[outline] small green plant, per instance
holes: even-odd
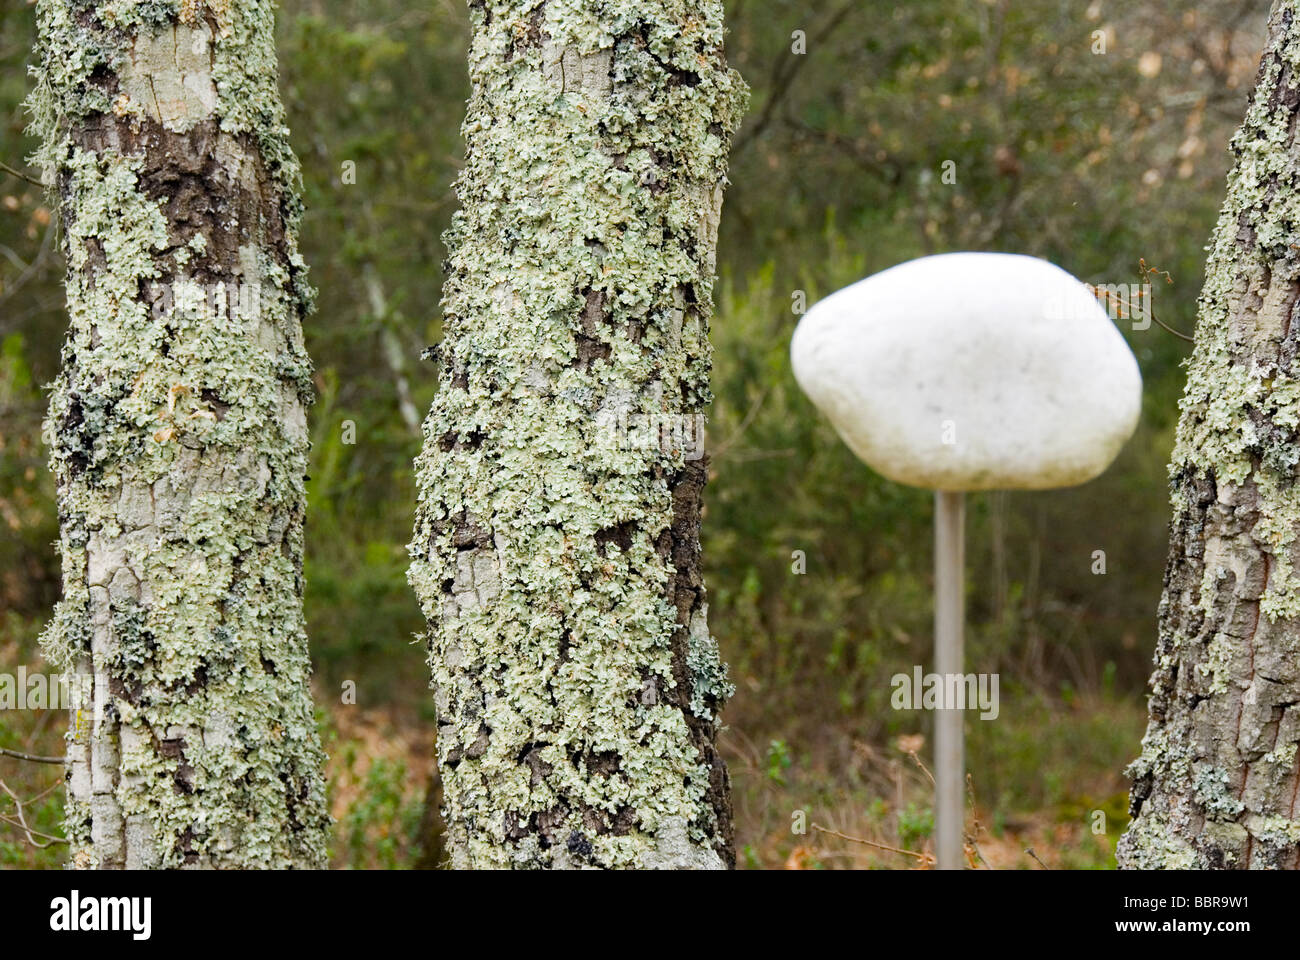
[[[905,849],[913,849],[914,845],[933,834],[934,824],[933,810],[929,807],[922,807],[913,802],[909,802],[898,814],[898,830],[901,843]]]
[[[788,746],[784,740],[775,739],[770,742],[767,754],[767,775],[770,780],[783,786],[786,784],[785,772],[792,764]]]
[[[416,848],[422,808],[420,797],[408,798],[404,789],[406,778],[405,762],[376,758],[367,771],[356,798],[348,808],[341,824],[351,866],[365,868],[396,869],[408,866]]]

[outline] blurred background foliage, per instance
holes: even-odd
[[[786,353],[799,305],[909,257],[952,250],[1001,250],[1045,256],[1090,283],[1152,282],[1156,315],[1167,325],[1191,333],[1206,244],[1222,198],[1229,136],[1243,115],[1263,41],[1266,0],[1201,0],[1127,5],[1111,0],[728,0],[728,56],[753,88],[753,104],[735,146],[719,251],[711,479],[704,529],[712,624],[738,685],[722,739],[732,772],[742,866],[915,866],[929,839],[928,716],[889,709],[890,676],[930,662],[930,495],[886,482],[857,462],[795,388]],[[304,173],[307,212],[301,242],[321,296],[305,331],[316,366],[306,599],[322,722],[330,750],[338,866],[427,867],[440,862],[433,729],[416,604],[404,581],[419,425],[437,384],[420,351],[440,338],[441,236],[456,202],[449,188],[461,162],[467,14],[460,0],[282,0],[278,24],[281,84]],[[1168,510],[1166,471],[1188,343],[1154,325],[1142,332],[1119,320],[1145,374],[1145,411],[1137,434],[1107,475],[1078,489],[973,496],[968,524],[968,670],[1001,674],[1000,718],[967,723],[977,864],[1036,868],[1025,846],[1050,866],[1108,867],[1125,818],[1123,767],[1137,752],[1165,553]],[[41,668],[34,640],[58,592],[57,521],[39,428],[65,325],[56,221],[39,186],[0,172],[0,672]],[[60,848],[35,849],[17,825],[17,797],[34,832],[59,833],[59,768],[1,757],[0,865],[56,865]],[[0,162],[31,174],[24,109],[35,8],[26,0],[0,0]],[[0,711],[0,748],[57,754],[64,717],[51,711]]]

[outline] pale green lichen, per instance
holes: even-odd
[[[1219,633],[1215,635],[1208,644],[1206,658],[1195,667],[1198,673],[1209,676],[1211,681],[1208,690],[1212,694],[1221,694],[1227,692],[1234,677],[1233,666],[1233,654],[1242,642],[1240,638]]]
[[[709,631],[707,623],[707,607],[697,617],[692,619],[689,632],[689,645],[686,658],[686,663],[692,682],[690,708],[697,716],[711,720],[716,718],[711,704],[722,704],[734,694],[735,688],[728,678],[727,670],[721,659],[717,643]]]
[[[1276,815],[1251,817],[1246,820],[1250,834],[1260,841],[1282,849],[1294,847],[1300,843],[1300,819],[1294,819]]]
[[[1300,460],[1300,376],[1278,366],[1278,348],[1289,316],[1284,316],[1285,284],[1270,284],[1273,260],[1286,257],[1300,233],[1300,167],[1288,148],[1290,112],[1265,95],[1253,99],[1244,122],[1231,144],[1237,159],[1228,177],[1227,195],[1210,250],[1186,389],[1170,470],[1174,479],[1188,471],[1200,476],[1211,475],[1219,485],[1257,484],[1262,517],[1254,532],[1278,561],[1260,609],[1273,620],[1300,616],[1300,593],[1289,553],[1300,526],[1300,491],[1293,479]],[[1270,91],[1288,70],[1291,85],[1300,69],[1300,45],[1290,39],[1266,60],[1258,89]],[[1181,509],[1181,488],[1173,490],[1174,509]],[[1202,603],[1209,604],[1214,592],[1202,590]],[[1250,243],[1242,243],[1242,230],[1251,231]]]
[[[1225,818],[1230,819],[1235,817],[1244,810],[1244,805],[1232,793],[1230,787],[1230,777],[1226,771],[1209,764],[1201,764],[1197,767],[1193,782],[1194,798],[1208,814],[1216,819]]]
[[[1275,766],[1282,770],[1291,770],[1294,766],[1300,743],[1294,742],[1285,743],[1260,757],[1261,762]]]
[[[743,102],[743,84],[721,61],[721,5],[713,1],[499,0],[471,7],[475,27],[469,56],[473,93],[464,127],[468,157],[458,185],[463,205],[450,230],[442,388],[426,421],[410,579],[430,623],[430,648],[453,863],[476,866],[718,866],[725,842],[715,806],[720,790],[707,726],[729,687],[704,619],[701,585],[687,626],[670,599],[680,572],[662,552],[675,520],[672,480],[688,468],[681,451],[610,441],[610,426],[634,417],[695,415],[707,404],[714,241],[727,151]]]
[[[1200,865],[1194,848],[1182,838],[1183,830],[1171,825],[1165,818],[1149,815],[1133,822],[1121,841],[1120,857],[1123,865],[1131,869],[1158,870],[1195,869]]]

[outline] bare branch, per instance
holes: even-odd
[[[34,755],[12,750],[5,748],[0,748],[0,755],[7,756],[22,760],[39,763],[62,764],[66,761],[64,757],[51,757]]]
[[[816,831],[842,839],[850,842],[857,843],[915,858],[923,865],[933,865],[934,861],[932,856],[922,852],[912,851],[861,838],[851,836],[823,827],[813,822],[812,828]]]
[[[54,844],[68,844],[66,839],[54,836],[29,828],[25,824],[6,815],[0,813],[0,821],[20,828],[26,835],[29,843],[39,849],[44,849]],[[39,838],[47,842],[41,843],[35,838]]]
[[[742,129],[733,148],[733,153],[738,153],[751,142],[757,139],[775,118],[776,111],[792,88],[796,76],[807,59],[806,55],[791,55],[787,53],[776,60],[768,85],[769,95],[756,121]],[[813,35],[811,42],[815,45],[829,36],[858,6],[858,0],[847,0]]]
[[[40,180],[35,178],[0,161],[0,171],[25,181],[39,187],[44,187],[44,185]]]
[[[43,849],[55,843],[68,843],[65,839],[46,834],[32,829],[27,823],[24,814],[24,802],[0,779],[0,788],[13,800],[16,810],[16,818],[0,813],[0,821],[20,828],[26,836],[28,842],[33,846],[39,849]],[[40,842],[37,836],[47,842]]]

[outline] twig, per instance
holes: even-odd
[[[1167,271],[1148,266],[1144,258],[1139,258],[1138,264],[1139,274],[1145,279],[1149,275],[1163,276],[1167,284],[1173,285],[1174,281],[1172,275]],[[1155,314],[1148,303],[1148,311],[1152,320],[1164,330],[1189,342],[1195,343],[1194,337],[1181,333],[1161,321]]]
[[[1033,849],[1034,848],[1026,848],[1025,853],[1032,858],[1044,869],[1050,869],[1037,855]]]
[[[69,843],[66,839],[46,834],[40,831],[29,828],[24,824],[4,814],[0,814],[0,821],[22,829],[31,844],[39,849],[44,849],[53,844],[64,844]],[[36,842],[38,837],[48,842],[42,843]]]
[[[58,219],[56,215],[51,217],[41,242],[39,250],[36,256],[26,268],[22,270],[18,277],[11,282],[0,296],[0,305],[12,298],[43,266],[50,252],[52,245],[51,241],[57,228]]]
[[[0,161],[0,170],[34,185],[43,188],[44,184],[39,180]]]
[[[762,390],[753,402],[745,416],[729,438],[712,451],[712,456],[715,461],[723,460],[727,451],[739,440],[760,411],[770,391],[770,387]]]
[[[1146,311],[1147,316],[1165,331],[1191,343],[1195,343],[1194,337],[1183,333],[1167,325],[1157,317],[1153,309],[1148,306]],[[1129,317],[1135,316],[1135,311],[1132,303],[1117,294],[1112,297],[1120,307],[1129,310]],[[1086,284],[1095,295],[1097,290],[1094,285]],[[1107,294],[1107,298],[1111,300],[1111,295]]]
[[[1168,326],[1159,319],[1152,310],[1150,315],[1152,320],[1159,326],[1168,332],[1188,342],[1195,343],[1194,337],[1185,334]]]
[[[776,116],[776,111],[792,88],[795,79],[801,68],[808,59],[807,55],[794,55],[787,51],[776,60],[767,88],[771,91],[756,121],[742,130],[733,147],[733,153],[738,153],[764,131]],[[839,26],[858,6],[858,0],[848,0],[813,34],[811,41],[814,46],[830,36]]]
[[[62,757],[53,757],[39,756],[25,753],[4,748],[0,748],[0,755],[9,756],[21,760],[40,763],[63,764],[66,758]]]
[[[967,771],[966,778],[967,791],[971,809],[973,827],[971,833],[967,834],[967,838],[975,855],[988,869],[992,869],[978,847],[977,839],[979,834],[983,829],[978,817],[971,774]]]
[[[48,787],[37,794],[32,796],[26,801],[26,805],[30,806],[64,785],[62,778],[58,778]]]
[[[935,781],[934,777],[921,760],[917,752],[915,751],[907,751],[908,755],[914,760],[917,765],[925,774],[929,778],[931,785],[935,785]]]
[[[912,857],[924,864],[933,864],[934,858],[930,855],[922,852],[912,851],[861,838],[851,836],[823,827],[818,824],[814,823],[810,825],[815,830],[850,842],[862,844],[887,851]]]
[[[54,843],[66,843],[67,840],[32,830],[25,821],[23,801],[0,779],[0,788],[13,800],[16,810],[17,820],[4,814],[0,814],[0,820],[20,828],[25,834],[29,843],[39,849],[44,849]],[[48,842],[42,844],[35,838],[39,836]]]

